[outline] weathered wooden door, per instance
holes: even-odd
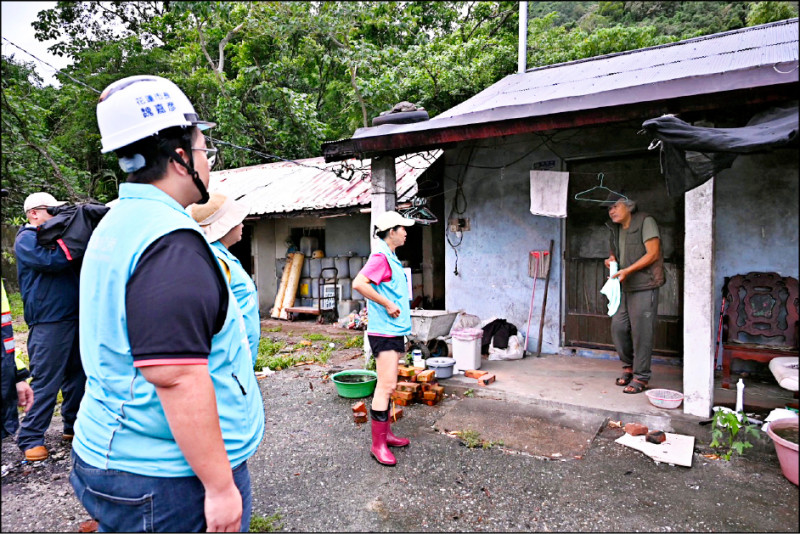
[[[668,197],[656,152],[641,155],[571,162],[568,167],[570,173],[565,255],[566,275],[565,285],[566,295],[565,344],[569,346],[596,348],[614,350],[610,332],[611,319],[607,314],[607,299],[599,292],[609,275],[603,263],[609,252],[609,231],[604,224],[609,221],[607,209],[598,203],[576,200],[575,195],[600,184],[598,175],[602,173],[604,186],[624,194],[638,203],[638,208],[652,215],[659,225],[667,282],[660,288],[658,313],[653,352],[664,355],[680,355],[682,350],[682,325],[681,320],[682,300],[683,230],[684,215],[682,198],[675,199]],[[596,190],[586,195],[590,198],[606,198],[607,191]]]

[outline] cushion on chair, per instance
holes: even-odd
[[[769,368],[775,377],[779,385],[784,388],[793,391],[798,391],[798,378],[800,374],[799,368],[800,364],[800,357],[779,357],[772,359],[769,363]]]

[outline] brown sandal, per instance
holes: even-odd
[[[647,387],[647,382],[641,381],[635,378],[628,386],[623,389],[623,393],[630,394],[637,394],[643,392]]]
[[[623,375],[616,379],[616,386],[626,386],[630,383],[634,376],[632,372],[632,368],[623,368]]]

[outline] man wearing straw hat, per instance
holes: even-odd
[[[256,286],[237,258],[229,251],[230,247],[242,240],[243,221],[249,212],[249,207],[243,203],[216,192],[211,194],[208,203],[191,205],[187,209],[203,230],[226,275],[231,288],[241,310],[244,319],[254,365],[257,358],[260,335],[260,321]]]
[[[185,207],[208,201],[207,184],[217,150],[207,147],[201,130],[215,125],[199,119],[189,100],[175,84],[159,76],[128,76],[109,85],[101,95],[97,113],[103,153],[114,151],[129,179],[120,188],[119,201],[102,219],[89,240],[81,272],[80,309],[81,355],[87,375],[86,391],[78,416],[73,447],[73,466],[70,479],[77,497],[103,531],[247,531],[253,505],[247,459],[255,453],[264,431],[264,411],[238,306],[207,240]]]

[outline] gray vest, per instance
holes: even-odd
[[[658,288],[665,283],[663,264],[663,253],[659,247],[659,255],[655,262],[645,268],[630,274],[621,282],[622,290],[626,292],[638,291]],[[627,268],[646,254],[646,248],[642,240],[642,230],[644,221],[649,215],[644,212],[636,211],[632,216],[625,243],[626,253],[625,263],[619,265],[619,269]],[[616,258],[620,259],[619,242],[619,224],[605,224],[611,231],[610,248]]]

